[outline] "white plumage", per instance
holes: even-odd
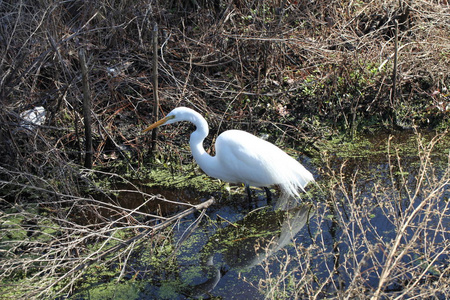
[[[243,183],[250,186],[261,187],[268,187],[272,185],[279,185],[284,194],[299,197],[298,191],[303,189],[310,181],[314,181],[313,175],[300,163],[276,146],[247,132],[239,130],[228,130],[219,135],[215,143],[216,156],[211,156],[203,149],[203,142],[209,132],[208,124],[200,114],[189,108],[179,107],[173,110],[164,118],[154,123],[143,131],[147,131],[159,126],[187,120],[196,126],[196,130],[190,135],[190,147],[194,158],[200,167],[207,175],[232,183]]]

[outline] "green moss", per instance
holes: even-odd
[[[26,219],[22,216],[16,215],[11,215],[4,218],[3,217],[0,224],[1,230],[2,228],[2,233],[0,237],[0,241],[3,246],[3,242],[10,240],[22,240],[26,238],[27,234],[26,230],[21,226],[21,223]]]
[[[132,253],[130,254],[128,264],[132,261],[133,269],[131,270],[121,262],[114,260],[115,253],[114,253],[95,264],[88,267],[83,273],[82,279],[78,281],[75,289],[76,293],[70,299],[132,299],[141,298],[141,293],[144,293],[149,280],[161,280],[159,283],[163,282],[166,275],[178,272],[179,267],[173,260],[174,244],[168,234],[164,239],[141,240],[139,244],[134,247]],[[172,280],[165,280],[168,284],[162,284],[161,289],[162,295],[171,295],[170,288]],[[95,251],[100,247],[97,243],[89,247],[91,252]],[[126,235],[126,232],[117,232],[116,238]],[[122,280],[118,281],[124,267],[126,271]],[[112,246],[119,242],[112,242],[107,247]],[[139,270],[146,270],[142,274]],[[104,262],[110,260],[110,264]],[[172,286],[177,286],[174,282]]]
[[[70,299],[80,299],[101,300],[108,299],[121,300],[125,300],[140,299],[140,292],[144,284],[143,282],[121,282],[111,281],[111,282],[100,284],[85,291],[74,294]]]
[[[161,299],[173,299],[178,297],[179,295],[180,287],[180,283],[175,281],[163,281],[159,290],[158,294],[158,298]]]
[[[426,147],[437,134],[433,132],[425,132],[424,134],[418,135],[411,132],[399,132],[392,136],[388,133],[379,132],[369,136],[359,135],[352,139],[342,136],[337,136],[330,140],[316,143],[323,155],[332,155],[336,158],[345,160],[352,159],[374,160],[382,158],[385,159],[388,154],[393,155],[398,155],[402,157],[410,157],[419,155],[419,142]],[[433,153],[437,155],[448,153],[448,149],[450,149],[450,140],[443,138],[435,146]]]
[[[158,166],[158,168],[152,170],[146,174],[146,185],[151,187],[155,186],[173,189],[194,189],[200,192],[204,192],[219,191],[225,185],[220,181],[212,178],[203,173],[201,170],[192,165],[188,165],[172,170],[164,166]]]
[[[0,293],[1,299],[24,299],[24,295],[28,293],[32,290],[34,290],[35,283],[34,283],[28,278],[10,278],[8,279],[2,279],[0,283]]]

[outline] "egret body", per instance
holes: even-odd
[[[278,184],[284,194],[299,197],[299,190],[303,190],[309,181],[314,181],[313,175],[300,163],[273,144],[244,131],[238,130],[228,130],[218,136],[215,146],[216,156],[210,156],[203,147],[203,142],[209,132],[208,124],[200,114],[190,108],[179,107],[174,109],[164,118],[147,127],[144,131],[145,132],[162,125],[170,124],[181,121],[187,121],[192,123],[197,127],[190,137],[190,146],[193,157],[202,170],[209,176],[231,183],[243,183],[249,186],[262,187],[267,187]]]

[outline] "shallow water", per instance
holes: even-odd
[[[278,286],[286,291],[280,298],[302,297],[295,282],[300,282],[309,276],[316,278],[303,286],[305,294],[316,289],[318,298],[334,295],[360,284],[355,277],[363,283],[360,289],[370,294],[375,291],[392,243],[398,238],[402,245],[412,245],[407,255],[399,256],[397,263],[406,270],[395,278],[399,279],[384,285],[384,291],[395,293],[401,291],[408,280],[414,280],[414,274],[408,267],[417,272],[426,272],[431,281],[438,276],[449,257],[445,248],[449,233],[448,183],[442,187],[436,199],[428,200],[427,205],[415,211],[432,191],[442,177],[447,175],[448,164],[440,153],[431,156],[429,167],[433,161],[433,166],[429,171],[421,173],[421,162],[411,145],[413,137],[405,134],[391,139],[386,135],[378,135],[367,138],[362,148],[336,153],[312,162],[306,161],[316,177],[320,188],[311,184],[308,188],[311,192],[285,212],[273,209],[280,202],[275,193],[272,203],[268,203],[263,190],[255,189],[252,201],[248,201],[246,193],[230,195],[214,194],[217,203],[210,207],[201,219],[197,213],[187,216],[173,228],[173,245],[175,249],[176,274],[158,273],[140,292],[140,299],[153,299],[219,298],[226,299],[264,299],[266,295],[262,294],[258,286],[266,292],[271,287],[267,280],[279,280],[284,271],[291,279],[279,281]],[[189,190],[176,191],[142,188],[149,194],[160,194],[168,199],[195,204],[208,200],[211,195]],[[143,208],[146,212],[153,213],[157,210],[165,215],[182,210],[181,206],[159,202]],[[124,207],[134,208],[142,202],[142,198],[133,193],[121,193],[117,199]],[[424,173],[430,177],[422,183],[417,179]],[[435,265],[424,267],[431,258]],[[403,232],[399,234],[399,228],[407,222]],[[394,146],[387,151],[388,144],[405,146]],[[444,145],[442,152],[448,151],[448,146]],[[416,235],[420,231],[422,243]]]

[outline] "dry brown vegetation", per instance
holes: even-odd
[[[359,173],[358,163],[348,161],[342,164],[338,170],[327,163],[322,175],[329,177],[328,197],[325,203],[318,203],[316,217],[310,221],[312,243],[308,243],[300,238],[295,242],[294,253],[285,250],[284,255],[278,257],[281,272],[274,272],[270,270],[271,259],[267,259],[264,265],[267,277],[260,279],[259,286],[269,299],[447,299],[450,295],[450,267],[448,261],[450,252],[448,223],[450,214],[448,195],[450,184],[450,155],[447,164],[436,164],[436,145],[449,135],[439,135],[425,143],[419,135],[414,143],[418,151],[418,155],[407,159],[399,155],[400,148],[391,144],[391,138],[387,141],[388,151],[385,164],[377,167],[378,171],[366,176]],[[368,158],[358,158],[359,163]]]
[[[30,278],[18,284],[23,295],[34,297],[51,292],[70,293],[85,266],[104,258],[125,260],[142,231],[149,233],[159,231],[156,220],[168,221],[165,216],[139,212],[134,208],[125,211],[111,195],[120,191],[102,186],[91,179],[128,181],[114,172],[136,172],[148,157],[146,138],[138,139],[141,127],[151,119],[152,103],[152,29],[158,24],[159,47],[158,56],[160,111],[166,113],[175,106],[184,105],[193,107],[209,118],[213,135],[230,127],[256,132],[269,132],[286,143],[305,141],[304,151],[314,150],[314,142],[339,131],[349,133],[376,128],[408,128],[414,125],[440,127],[448,125],[450,45],[450,4],[446,0],[400,1],[257,1],[220,0],[210,1],[145,1],[20,0],[0,2],[0,172],[1,280]],[[83,94],[80,58],[80,49],[86,51],[92,107],[95,168],[113,172],[89,171],[80,167],[84,152],[82,102]],[[44,106],[47,113],[45,124],[28,129],[21,126],[20,112],[36,106]],[[380,277],[387,281],[397,270],[398,264],[382,270]],[[92,195],[105,193],[110,198],[108,204],[94,200]],[[160,197],[137,191],[145,203]],[[119,252],[110,257],[108,251],[124,240]],[[170,155],[182,156],[167,142]],[[414,290],[420,282],[410,281],[407,291]],[[95,242],[102,244],[92,253],[88,246]],[[83,219],[96,220],[95,224],[82,223]],[[410,225],[407,216],[398,221]],[[172,133],[172,137],[184,129],[177,128]],[[125,162],[115,170],[117,161]]]

